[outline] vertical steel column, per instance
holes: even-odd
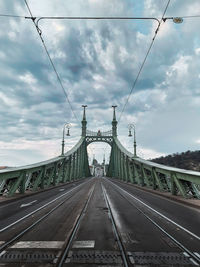
[[[84,165],[83,167],[84,161],[84,148],[82,144],[80,154],[80,178],[83,178],[84,176],[84,170],[83,172],[84,169]]]
[[[126,156],[123,152],[123,169],[124,177],[124,181],[127,182],[127,178],[126,167]]]
[[[117,148],[117,176],[119,180],[120,178],[121,174],[121,170],[120,167],[121,169],[120,162],[120,151],[118,147]]]
[[[78,148],[77,153],[77,159],[76,166],[77,170],[76,175],[76,179],[80,179],[80,148]]]
[[[128,166],[127,167],[129,179],[130,182],[133,183],[133,175],[131,167],[131,161],[128,157],[127,160]]]
[[[116,145],[113,141],[112,147],[113,151],[113,157],[112,172],[112,177],[116,178]]]
[[[65,163],[65,169],[63,179],[64,184],[69,178],[69,158],[66,158]]]
[[[125,170],[126,174],[126,182],[129,182],[130,181],[129,170],[129,164],[128,160],[129,162],[128,156],[125,156],[125,162],[126,166]]]
[[[123,180],[123,163],[122,165],[123,161],[122,160],[123,154],[120,149],[120,179]]]
[[[124,155],[122,151],[121,154],[121,165],[122,173],[121,178],[122,176],[122,181],[126,180],[125,179],[124,174]]]
[[[75,155],[73,152],[71,159],[72,160],[71,163],[71,173],[70,180],[71,182],[74,178],[74,173],[75,159]]]

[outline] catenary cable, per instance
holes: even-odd
[[[166,13],[168,7],[171,0],[168,0],[167,4],[163,13],[161,20],[160,20],[157,28],[154,35],[149,47],[146,54],[144,59],[140,67],[137,75],[133,83],[132,87],[128,96],[126,100],[122,110],[119,117],[118,122],[120,122],[122,115],[123,114],[126,107],[133,92],[133,90],[134,90],[140,75],[146,62],[148,56],[151,50],[154,43],[156,37],[160,28],[161,24]]]
[[[24,1],[31,16],[31,18],[35,26],[41,40],[44,48],[49,60],[52,67],[56,75],[58,81],[66,98],[72,112],[74,116],[78,123],[79,125],[79,121],[75,113],[70,100],[66,91],[59,75],[57,70],[51,57],[44,40],[42,36],[42,33],[35,21],[36,18],[34,17],[26,0],[24,0]]]
[[[23,19],[27,18],[24,16],[16,15],[4,14],[0,14],[0,17],[4,17],[17,18],[25,18]]]

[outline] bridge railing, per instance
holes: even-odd
[[[155,190],[159,190],[169,192],[174,195],[181,195],[186,198],[194,197],[200,199],[200,172],[193,171],[176,168],[163,165],[139,158],[140,157],[134,157],[134,155],[124,148],[118,139],[115,136],[111,153],[110,162],[107,175],[111,177],[115,177],[123,181],[149,187]]]
[[[100,131],[100,130],[96,132],[94,131],[86,130],[86,135],[89,136],[112,136],[112,130],[107,131],[103,132]]]
[[[62,156],[56,157],[49,160],[40,162],[35,164],[28,165],[20,167],[8,168],[0,171],[0,193],[7,196],[11,196],[15,193],[24,193],[27,191],[35,191],[39,189],[39,188],[43,189],[48,187],[57,185],[60,183],[64,183],[68,181],[74,180],[90,176],[85,140],[83,136],[76,145],[69,151]]]

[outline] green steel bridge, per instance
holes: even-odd
[[[147,160],[145,160],[126,150],[117,138],[117,123],[115,110],[115,106],[113,106],[113,111],[112,130],[105,132],[96,132],[87,130],[87,124],[85,108],[87,106],[84,106],[82,124],[82,132],[81,137],[77,144],[69,151],[61,156],[56,157],[49,160],[25,166],[5,169],[0,171],[0,194],[7,196],[12,196],[17,193],[19,194],[23,194],[29,191],[36,191],[71,181],[85,178],[91,176],[87,152],[87,147],[90,143],[97,142],[107,142],[111,147],[111,153],[110,160],[106,176],[121,180],[122,181],[132,183],[144,187],[148,187],[157,190],[168,192],[174,195],[180,195],[185,198],[200,198],[200,172],[186,170],[157,164]]]

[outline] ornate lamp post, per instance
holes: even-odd
[[[67,127],[67,132],[66,136],[70,136],[70,134],[69,130],[71,125],[69,124],[71,123],[65,123],[63,127],[63,131],[62,144],[62,149],[61,156],[64,156],[64,148],[65,144],[64,140],[65,136],[65,130]]]
[[[129,124],[128,127],[129,131],[129,135],[127,136],[131,137],[132,135],[131,129],[132,130],[133,128],[134,134],[134,157],[137,157],[136,148],[137,144],[136,146],[136,133],[135,126],[132,122],[132,124]]]

